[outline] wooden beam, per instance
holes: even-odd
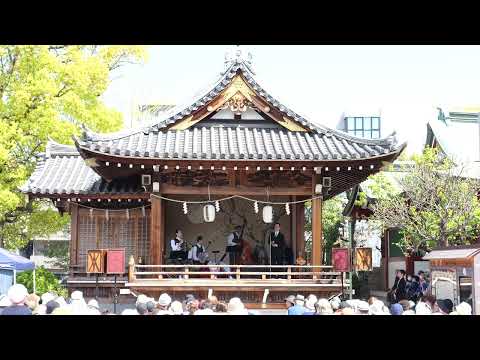
[[[230,188],[231,187],[235,187],[236,183],[236,172],[233,170],[229,170],[227,174],[228,179]]]
[[[257,187],[239,186],[235,187],[227,186],[216,186],[210,188],[210,194],[215,195],[245,195],[260,196],[265,195],[265,187]],[[165,184],[161,184],[160,189],[160,193],[165,194],[190,195],[208,195],[208,187],[180,186]],[[277,195],[297,195],[308,196],[312,193],[310,188],[291,187],[293,188],[270,188],[270,195],[274,196]]]
[[[323,265],[322,249],[323,251],[322,228],[322,201],[320,198],[312,200],[312,260],[311,265]]]
[[[76,204],[72,204],[71,209],[71,230],[70,253],[70,265],[78,265],[78,250],[79,220],[78,207]]]
[[[155,265],[162,264],[162,254],[164,239],[164,220],[163,212],[164,208],[162,205],[162,200],[156,197],[152,197],[151,202],[151,225],[150,248],[150,264]]]
[[[299,203],[295,205],[296,209],[296,234],[295,238],[296,244],[296,257],[301,256],[305,259],[305,236],[304,238],[305,230],[305,207],[304,203]],[[298,199],[298,197],[295,198]]]
[[[322,250],[323,250],[322,227],[322,198],[317,198],[312,201],[312,242],[312,265],[322,265],[323,261]],[[313,174],[312,179],[312,197],[320,195],[315,193],[315,185],[321,183],[321,177],[317,174]]]

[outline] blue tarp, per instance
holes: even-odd
[[[28,259],[10,252],[0,247],[0,267],[9,267],[13,268],[17,271],[31,270],[35,269],[35,263]]]

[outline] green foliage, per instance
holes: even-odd
[[[406,254],[422,250],[426,251],[438,246],[443,246],[468,244],[476,239],[480,233],[480,203],[477,198],[478,186],[478,181],[459,176],[461,168],[446,157],[440,156],[437,150],[428,148],[422,155],[417,155],[413,157],[415,165],[412,171],[401,180],[403,194],[392,193],[379,197],[378,202],[373,206],[374,214],[373,219],[377,220],[387,227],[397,227],[402,229],[403,238],[398,244]]]
[[[62,143],[71,144],[73,135],[79,135],[83,124],[95,131],[106,132],[119,130],[123,123],[121,115],[118,111],[106,107],[103,103],[101,97],[109,85],[111,72],[128,62],[145,60],[145,48],[136,46],[90,46],[80,45],[68,46],[26,45],[0,45],[0,245],[12,248],[22,247],[34,236],[41,235],[47,231],[55,231],[63,226],[61,222],[57,227],[51,225],[60,218],[51,214],[44,207],[28,204],[18,189],[30,175],[34,168],[37,154],[45,150],[45,146],[49,138]],[[23,233],[20,224],[27,225],[27,232]]]
[[[66,288],[60,284],[59,280],[55,276],[54,274],[47,270],[43,266],[36,269],[35,273],[36,287],[36,293],[41,295],[47,292],[52,292],[57,294],[57,295],[66,297],[68,296],[68,292]],[[33,293],[33,271],[25,271],[17,274],[16,282],[22,284],[27,288],[29,293]]]
[[[48,257],[56,259],[56,260],[53,264],[54,266],[67,271],[69,267],[70,261],[69,244],[64,242],[58,242],[54,241],[50,243],[49,242],[47,250],[45,255]]]
[[[322,225],[324,241],[324,248],[326,264],[329,264],[331,260],[331,249],[339,237],[339,228],[344,219],[342,213],[344,205],[340,196],[337,196],[324,202],[322,212]],[[305,244],[307,258],[310,258],[312,242],[311,244],[312,225],[311,218],[311,202],[309,201],[305,203],[305,231],[306,235]]]

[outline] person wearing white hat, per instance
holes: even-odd
[[[356,314],[361,315],[368,315],[370,308],[368,302],[364,301],[358,301],[357,303],[356,310]]]
[[[390,313],[382,301],[378,300],[376,300],[370,305],[368,314],[371,315],[390,315]]]
[[[89,309],[89,314],[94,315],[101,315],[100,309],[99,306],[98,301],[94,299],[91,299],[88,303],[87,305]]]
[[[316,304],[316,314],[319,315],[332,315],[334,312],[331,304],[327,299],[323,298],[320,298]]]
[[[82,292],[77,290],[77,291],[72,292],[71,297],[70,308],[71,312],[75,315],[86,315],[89,313],[87,305],[83,297],[83,293]]]
[[[169,311],[169,307],[172,301],[171,297],[168,294],[165,293],[161,294],[158,300],[157,305],[159,310],[156,313],[156,315],[170,315],[172,311]]]
[[[312,294],[310,294],[307,298],[305,302],[305,307],[306,309],[303,315],[313,315],[316,313],[315,308],[315,304],[316,304],[318,300],[316,296]]]
[[[334,312],[338,310],[340,307],[341,303],[341,299],[337,296],[330,300],[330,304]]]
[[[464,302],[463,302],[456,306],[455,311],[458,315],[472,315],[472,308],[468,303]]]
[[[227,311],[228,314],[233,315],[248,315],[248,311],[245,307],[240,298],[236,297],[232,298],[231,298],[228,304]]]
[[[26,297],[28,296],[28,292],[24,285],[20,284],[15,284],[10,287],[7,294],[8,298],[11,303],[11,305],[7,307],[2,311],[1,315],[32,315],[32,312],[25,304]]]
[[[56,296],[53,294],[49,292],[45,292],[41,297],[41,304],[46,305],[48,302],[56,299]]]
[[[145,304],[147,303],[149,298],[145,295],[143,294],[139,294],[141,295],[138,295],[136,302],[136,304],[141,303],[145,303]]]
[[[420,302],[416,305],[415,310],[416,315],[430,315],[432,314],[432,310],[429,303],[424,302]]]
[[[184,312],[183,309],[182,303],[179,301],[173,301],[170,306],[170,309],[173,315],[183,315]]]

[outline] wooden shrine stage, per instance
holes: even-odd
[[[332,267],[328,266],[275,266],[245,265],[229,266],[230,271],[205,271],[205,266],[195,265],[134,265],[130,264],[129,279],[125,286],[136,294],[145,294],[158,298],[162,292],[166,292],[175,298],[182,298],[187,294],[193,294],[201,298],[206,298],[210,295],[215,295],[220,300],[227,301],[231,298],[237,296],[254,307],[265,308],[284,303],[285,297],[292,294],[301,294],[305,296],[313,293],[318,297],[328,298],[342,293],[342,287],[346,288],[347,284],[342,273],[331,271]],[[151,271],[153,267],[156,271]]]

